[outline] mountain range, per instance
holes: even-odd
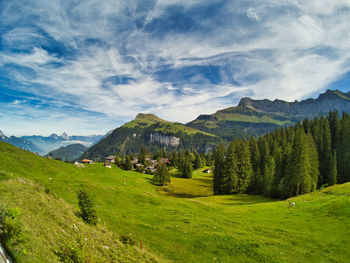
[[[350,112],[350,92],[345,93],[338,90],[328,90],[324,93],[319,95],[317,99],[308,99],[301,101],[288,102],[280,100],[256,100],[248,98],[242,98],[237,106],[223,109],[209,115],[200,115],[194,120],[186,124],[166,121],[152,114],[138,114],[135,119],[114,130],[105,138],[87,150],[79,159],[86,158],[95,159],[102,158],[108,155],[117,153],[126,154],[134,154],[138,152],[141,145],[148,147],[152,151],[158,150],[165,147],[169,150],[174,149],[180,150],[190,148],[199,151],[208,151],[217,145],[222,142],[227,143],[236,138],[247,138],[251,136],[259,136],[283,126],[292,125],[306,118],[313,118],[328,114],[331,111],[346,112]]]
[[[50,134],[52,135],[46,137],[38,135],[17,137],[13,136],[9,137],[5,136],[5,134],[0,131],[0,140],[11,144],[17,147],[34,152],[38,152],[40,155],[44,155],[63,146],[66,146],[72,144],[81,144],[88,147],[96,143],[103,138],[109,134],[103,135],[79,136],[74,135],[72,136],[68,136],[67,133],[63,133],[61,136],[54,134]]]
[[[48,156],[52,156],[53,159],[59,158],[63,160],[67,160],[66,159],[70,161],[74,160],[81,156],[88,148],[88,147],[78,143],[74,144],[72,144],[65,146],[60,147],[60,148],[53,151],[51,151],[46,155]]]

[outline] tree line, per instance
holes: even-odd
[[[249,140],[243,139],[233,140],[228,147],[221,145],[214,150],[214,194],[218,195],[223,194],[243,193],[256,194],[277,198],[286,198],[301,194],[305,194],[323,186],[350,181],[350,115],[344,112],[341,116],[335,111],[326,116],[310,120],[306,119],[302,122],[286,128],[281,128],[256,139],[252,136]]]

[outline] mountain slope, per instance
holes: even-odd
[[[59,258],[62,254],[73,255],[75,251],[82,260],[78,261],[68,260],[64,262],[158,262],[157,258],[151,255],[147,251],[143,251],[134,246],[124,245],[120,240],[119,235],[107,228],[104,221],[99,222],[96,227],[84,223],[75,213],[78,209],[75,198],[77,189],[86,189],[80,180],[80,186],[69,183],[76,176],[85,181],[82,176],[82,169],[78,168],[73,165],[58,161],[50,160],[16,148],[11,145],[0,142],[0,157],[2,161],[0,165],[0,207],[15,209],[21,213],[16,217],[16,226],[20,227],[21,233],[5,243],[17,262],[46,262],[62,262]],[[89,193],[93,192],[89,188]]]
[[[186,149],[195,148],[200,151],[206,151],[217,145],[221,140],[221,139],[213,135],[184,125],[179,123],[174,123],[163,120],[152,114],[138,114],[135,119],[114,130],[111,134],[101,141],[87,150],[80,159],[86,158],[93,159],[103,158],[108,155],[112,154],[121,153],[123,154],[138,153],[141,145],[144,145],[153,151],[161,149],[165,147],[169,149]]]
[[[96,143],[104,137],[103,135],[80,136],[72,135],[74,136],[69,136],[65,133],[64,133],[60,136],[59,136],[55,134],[51,134],[49,137],[33,135],[35,136],[23,136],[19,139],[23,139],[32,143],[38,147],[39,148],[40,148],[39,154],[44,155],[63,146],[65,146],[78,143],[88,147]]]
[[[14,136],[8,137],[1,131],[0,132],[0,141],[6,142],[11,144],[15,146],[23,149],[28,150],[32,152],[41,152],[42,150],[30,141],[20,138],[18,138]]]
[[[255,100],[248,98],[242,98],[237,106],[224,109],[210,115],[201,115],[193,121],[186,124],[187,126],[191,127],[220,136],[229,141],[238,137],[246,138],[252,135],[258,136],[271,131],[279,127],[292,124],[307,118],[312,118],[327,114],[331,111],[338,110],[338,112],[350,112],[350,92],[346,93],[336,90],[329,90],[322,94],[316,99],[309,99],[301,101],[289,102],[278,100],[271,101],[266,99],[262,100]]]
[[[96,259],[84,262],[136,262],[153,261],[190,263],[203,262],[348,262],[350,258],[350,223],[348,219],[350,215],[350,183],[329,187],[313,193],[282,201],[256,196],[239,194],[213,197],[211,192],[198,192],[212,180],[212,176],[200,172],[191,179],[175,178],[168,187],[159,188],[150,183],[151,176],[130,171],[123,171],[116,167],[108,169],[97,163],[81,169],[69,164],[40,157],[0,142],[0,204],[19,208],[22,214],[17,218],[24,231],[24,239],[20,242],[7,244],[19,262],[58,262],[54,251],[65,242],[80,236],[83,246],[83,256],[96,255]],[[95,200],[98,216],[101,220],[96,228],[85,225],[71,212],[77,209],[76,191],[84,188]],[[143,240],[143,250],[121,244],[118,240],[123,233],[137,241],[137,247]],[[156,259],[145,251],[158,255]],[[292,201],[296,206],[289,206]]]
[[[63,160],[67,159],[70,161],[74,160],[81,156],[88,148],[85,146],[81,144],[73,144],[65,146],[64,146],[56,150],[50,152],[47,156],[51,154],[51,155],[54,159],[59,158],[60,158]]]

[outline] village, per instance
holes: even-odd
[[[134,157],[131,161],[131,168],[139,172],[149,174],[154,174],[159,166],[163,164],[165,164],[168,168],[171,166],[172,162],[169,158],[158,158],[157,160],[153,160],[149,158],[146,157],[145,160],[144,164],[140,162],[138,158]],[[122,159],[117,162],[116,161],[116,156],[112,155],[110,155],[105,158],[104,162],[104,167],[108,168],[112,168],[113,163],[114,164],[121,167],[121,163],[125,163],[126,159]],[[80,162],[76,162],[74,163],[77,167],[84,168],[86,164],[87,165],[92,165],[96,163],[92,160],[88,159],[84,159]],[[204,173],[210,173],[211,168],[207,168],[202,171]]]
[[[157,160],[153,160],[149,158],[145,158],[145,161],[146,165],[140,163],[137,157],[136,157],[131,160],[131,162],[132,168],[138,171],[143,172],[150,174],[152,174],[155,172],[158,165],[165,164],[170,167],[171,161],[167,158],[160,158]],[[112,168],[112,164],[116,164],[116,156],[112,155],[110,155],[105,158],[104,165],[104,167],[108,168]],[[90,165],[96,163],[93,161],[88,159],[84,159],[80,162],[82,163],[76,162],[75,161],[75,165],[82,168],[85,165]],[[125,163],[125,159],[121,161]]]

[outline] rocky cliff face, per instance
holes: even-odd
[[[174,136],[165,136],[158,133],[151,133],[150,136],[150,143],[158,143],[163,144],[168,146],[177,147],[179,146],[180,142],[180,138],[178,138]]]
[[[330,111],[338,110],[340,112],[345,111],[350,113],[350,93],[344,93],[337,90],[335,91],[328,90],[328,91],[322,94],[316,99],[309,99],[301,101],[288,102],[280,100],[276,100],[272,101],[266,99],[262,100],[255,100],[248,98],[242,98],[238,106],[241,106],[249,108],[259,112],[278,114],[283,115],[287,115],[299,117],[312,117],[326,114]]]

